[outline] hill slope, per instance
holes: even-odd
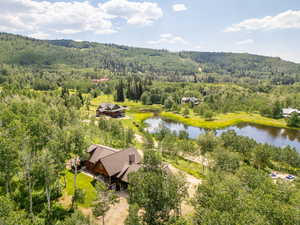
[[[93,67],[109,69],[113,71],[119,71],[144,72],[149,71],[161,73],[166,72],[176,72],[186,74],[194,73],[198,67],[197,63],[190,59],[184,59],[180,57],[178,53],[173,53],[163,50],[156,50],[130,47],[115,45],[84,42],[77,42],[69,40],[45,41],[28,38],[16,35],[1,33],[0,36],[0,63],[15,64],[26,66],[33,65],[44,65],[63,64],[72,65],[76,67]]]
[[[11,64],[15,64],[24,66],[65,64],[77,67],[93,67],[107,69],[120,72],[151,72],[160,74],[171,73],[190,75],[198,72],[199,67],[206,73],[211,73],[226,74],[234,76],[270,76],[275,75],[280,76],[288,74],[300,74],[300,65],[292,62],[285,61],[275,57],[268,57],[249,54],[229,53],[191,52],[184,52],[174,53],[164,50],[157,50],[142,48],[137,48],[112,44],[103,44],[92,42],[78,42],[70,40],[38,40],[17,35],[4,33],[0,33],[0,63]]]
[[[278,57],[269,57],[244,53],[225,53],[203,52],[181,52],[179,56],[189,58],[198,63],[202,65],[204,72],[216,72],[220,74],[226,74],[249,73],[248,75],[252,75],[250,73],[267,73],[278,74],[282,73],[291,74],[300,72],[300,65],[292,62],[282,60]]]

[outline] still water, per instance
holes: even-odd
[[[279,147],[283,147],[289,145],[295,148],[300,154],[300,131],[296,130],[281,128],[259,125],[243,123],[238,125],[232,126],[222,129],[216,130],[216,134],[219,135],[229,130],[234,130],[237,134],[242,136],[246,136],[253,139],[259,143],[265,143]],[[196,139],[200,135],[206,132],[207,129],[185,125],[181,123],[163,119],[159,117],[154,117],[146,120],[144,122],[147,126],[147,130],[151,133],[157,132],[161,124],[162,125],[168,128],[173,132],[177,133],[180,131],[185,131],[189,134],[189,138]]]

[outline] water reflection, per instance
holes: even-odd
[[[265,143],[276,146],[283,147],[289,145],[292,147],[296,148],[297,151],[300,152],[300,131],[291,129],[279,128],[261,125],[253,124],[242,123],[237,125],[222,129],[216,130],[216,134],[219,135],[229,130],[233,130],[239,135],[250,137],[260,143]],[[195,139],[200,135],[207,131],[207,129],[185,125],[181,123],[176,122],[169,120],[164,120],[159,117],[153,117],[144,121],[148,125],[147,130],[151,133],[155,133],[159,129],[160,125],[162,125],[170,129],[172,132],[179,133],[179,131],[185,131],[189,134],[189,138]]]

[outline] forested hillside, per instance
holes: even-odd
[[[1,33],[0,36],[0,63],[13,64],[26,66],[33,65],[42,65],[65,64],[77,67],[93,67],[107,69],[112,71],[127,72],[144,72],[149,71],[158,73],[169,72],[174,72],[182,74],[193,74],[197,69],[198,64],[189,59],[184,59],[175,53],[170,53],[164,50],[157,50],[134,48],[124,46],[112,45],[84,42],[77,42],[65,40],[55,41],[42,41],[15,35]]]
[[[194,61],[202,65],[203,72],[217,72],[223,74],[228,74],[242,73],[250,75],[254,72],[258,72],[268,74],[286,73],[290,74],[299,72],[300,65],[295,63],[282,60],[278,57],[268,57],[256,55],[245,53],[225,53],[203,52],[181,52],[180,55],[182,57],[190,58]]]
[[[40,40],[4,33],[0,33],[0,63],[7,64],[14,64],[24,66],[30,66],[41,65],[46,66],[60,64],[64,64],[79,68],[87,68],[92,67],[102,69],[107,69],[113,72],[132,73],[154,73],[159,76],[178,75],[202,75],[209,74],[210,76],[225,75],[236,78],[247,77],[258,79],[271,79],[274,84],[279,83],[290,84],[299,80],[300,69],[300,65],[295,63],[282,60],[279,58],[267,57],[249,54],[227,53],[191,52],[186,52],[172,53],[166,50],[157,50],[142,48],[137,48],[112,44],[103,44],[92,42],[78,42],[70,40]]]

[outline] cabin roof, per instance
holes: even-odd
[[[89,161],[95,164],[96,163],[102,158],[103,158],[116,152],[117,152],[117,150],[106,146],[94,144],[88,148],[86,152],[91,153],[93,154],[89,160]]]
[[[128,164],[126,164],[118,175],[117,177],[121,179],[123,181],[128,183],[128,175],[133,172],[137,172],[142,166],[143,165],[135,163],[130,165]]]
[[[200,100],[198,98],[194,97],[183,97],[181,100],[181,101],[186,102],[197,102]]]
[[[110,112],[116,112],[124,110],[124,107],[120,106],[116,104],[110,103],[104,103],[100,104],[97,110],[101,112],[109,111]]]
[[[115,176],[124,182],[128,183],[128,178],[129,174],[133,172],[137,172],[137,171],[144,166],[141,163],[142,159],[138,151],[134,148],[130,148],[122,150],[118,150],[108,147],[101,145],[93,144],[85,151],[92,154],[89,161],[95,164],[100,161],[102,164],[109,177]],[[163,164],[163,170],[167,173],[172,174],[172,172],[167,164]],[[134,154],[134,160],[130,161],[130,157]]]
[[[101,159],[102,164],[106,170],[109,176],[112,176],[117,174],[122,171],[123,167],[127,164],[129,163],[129,155],[135,154],[135,162],[133,163],[140,163],[141,161],[141,157],[135,148],[127,148],[129,149],[122,150],[109,155]]]
[[[123,175],[127,170],[127,169],[131,167],[132,164],[137,164],[141,162],[141,157],[140,155],[135,148],[130,148],[122,150],[118,150],[105,146],[101,145],[93,144],[85,151],[91,154],[91,156],[89,160],[88,161],[94,164],[95,164],[100,161],[110,177],[117,174],[121,172]],[[130,155],[134,155],[134,160],[130,166],[129,164],[129,157]],[[133,170],[131,168],[129,171]]]

